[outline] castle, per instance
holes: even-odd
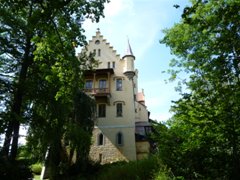
[[[84,91],[91,96],[95,98],[97,106],[97,115],[93,132],[92,143],[90,150],[90,158],[95,161],[98,161],[102,164],[120,161],[128,161],[141,159],[147,157],[150,151],[150,144],[146,137],[146,136],[151,130],[151,125],[149,122],[149,113],[145,104],[144,92],[138,92],[138,72],[134,67],[135,55],[134,57],[129,41],[126,52],[123,57],[120,57],[109,43],[105,40],[98,29],[96,35],[92,37],[87,46],[87,52],[94,52],[95,56],[95,59],[99,61],[98,67],[93,70],[86,71],[85,76],[85,84]]]

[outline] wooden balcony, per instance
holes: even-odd
[[[109,104],[110,102],[110,98],[111,96],[109,88],[94,88],[90,89],[84,89],[84,92],[90,95],[94,96],[97,103],[105,103]]]
[[[110,92],[109,88],[93,88],[91,89],[84,89],[84,93],[85,92],[88,94],[90,94],[94,96],[100,96],[98,97],[106,96],[110,96]]]
[[[84,75],[86,80],[91,81],[92,81],[92,84],[88,84],[90,85],[85,87],[89,87],[84,89],[84,92],[90,95],[94,96],[97,103],[105,103],[109,104],[110,103],[111,91],[109,87],[111,87],[111,77],[114,73],[114,70],[112,69],[94,69],[96,70],[91,70],[85,71]],[[106,81],[104,82],[99,82],[101,81]]]

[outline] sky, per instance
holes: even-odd
[[[150,118],[159,121],[167,121],[172,115],[169,111],[172,104],[171,102],[180,98],[179,93],[174,90],[177,82],[171,83],[166,83],[166,81],[169,77],[169,75],[161,72],[168,70],[169,68],[169,62],[174,56],[170,54],[170,49],[163,44],[158,43],[164,36],[162,29],[171,28],[174,24],[179,22],[184,8],[190,2],[187,0],[111,0],[111,2],[105,5],[105,9],[104,12],[105,18],[101,18],[99,23],[93,23],[88,19],[83,25],[88,40],[90,40],[96,33],[97,28],[99,28],[101,33],[113,47],[122,58],[127,47],[127,39],[129,39],[132,50],[135,57],[135,68],[137,68],[139,72],[138,77],[138,87],[140,92],[144,88],[145,99],[145,103],[150,113]],[[181,5],[177,9],[172,6],[176,4]]]

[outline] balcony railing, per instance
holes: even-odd
[[[102,94],[102,96],[106,95],[110,93],[109,88],[94,88],[90,89],[88,88],[83,90],[85,91],[85,92],[93,95],[97,95],[101,96]]]

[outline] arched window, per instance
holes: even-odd
[[[99,45],[100,43],[99,39],[98,41],[97,39],[95,42],[96,45]]]
[[[98,146],[105,144],[104,143],[104,137],[102,133],[98,134],[97,142]]]
[[[116,117],[123,117],[123,105],[125,105],[125,102],[123,101],[115,101],[114,100],[113,105],[116,105]]]
[[[101,56],[101,49],[98,49],[98,56]]]
[[[117,80],[116,78],[116,91],[122,91],[122,79],[118,78]]]
[[[98,117],[102,118],[100,117],[106,117],[106,104],[98,104]]]
[[[118,117],[122,117],[123,116],[123,112],[122,103],[117,103],[116,106],[116,116]]]
[[[122,146],[123,144],[123,134],[120,132],[118,132],[116,138],[117,145]]]

